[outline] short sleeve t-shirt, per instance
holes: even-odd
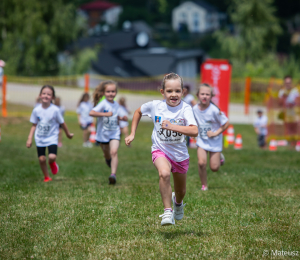
[[[183,99],[185,102],[191,106],[192,106],[192,101],[194,100],[194,96],[191,94],[187,94]]]
[[[120,107],[119,105],[115,100],[112,104],[105,99],[92,109],[93,110],[97,112],[111,112],[114,114],[110,117],[98,117],[97,122],[97,131],[96,140],[99,142],[108,142],[113,139],[121,140],[120,139],[120,130],[118,116],[120,116]]]
[[[93,109],[91,102],[81,102],[77,108],[76,112],[80,115],[79,121],[80,119],[80,124],[84,126],[93,122],[93,117],[89,116],[90,111]]]
[[[197,146],[207,151],[214,152],[222,152],[222,134],[210,138],[207,136],[207,132],[210,131],[214,132],[220,128],[220,126],[224,125],[228,120],[224,113],[219,114],[219,109],[215,105],[211,104],[205,110],[201,111],[198,104],[193,107],[195,118],[197,122],[199,131],[198,130]]]
[[[258,117],[257,117],[254,123],[254,127],[257,128],[258,128],[260,136],[261,135],[267,136],[266,135],[268,134],[267,127],[268,119],[267,117],[263,115],[264,116]]]
[[[164,120],[169,120],[173,124],[181,125],[182,126],[197,125],[193,113],[192,108],[186,103],[181,101],[181,102],[178,106],[174,107],[167,105],[166,101],[154,100],[146,103],[141,106],[141,113],[144,115],[148,115],[152,120],[154,124],[154,128],[152,134],[152,151],[159,150],[163,152],[174,161],[179,162],[183,161],[189,158],[188,150],[186,144],[185,139],[185,135],[175,132],[161,128],[161,125]]]
[[[292,88],[287,95],[286,102],[288,104],[294,104],[297,97],[299,97],[299,93],[297,88]],[[288,92],[284,89],[281,89],[278,94],[279,98],[280,98],[286,93]]]
[[[52,104],[47,108],[43,108],[41,104],[33,109],[30,119],[30,122],[37,125],[35,133],[35,142],[37,147],[46,147],[52,145],[57,145],[58,143],[59,125],[64,123],[64,120],[62,116],[58,107]]]

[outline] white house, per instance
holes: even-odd
[[[225,19],[226,15],[222,13],[218,12],[218,10],[213,6],[204,1],[186,1],[181,4],[173,9],[172,16],[172,26],[174,31],[179,31],[186,26],[189,32],[194,33],[202,33],[214,31],[220,28],[221,20]]]

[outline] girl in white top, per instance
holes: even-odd
[[[41,104],[36,106],[33,110],[31,115],[30,122],[33,124],[30,131],[26,144],[27,147],[30,148],[32,144],[32,138],[35,133],[35,141],[37,148],[38,155],[40,166],[44,175],[44,183],[52,180],[49,176],[46,161],[46,155],[45,151],[48,146],[48,160],[51,170],[54,175],[58,173],[59,168],[56,162],[57,148],[58,141],[59,127],[61,125],[67,137],[70,139],[74,136],[69,131],[60,112],[59,108],[51,103],[55,98],[55,91],[53,87],[48,85],[42,87],[40,92]]]
[[[161,92],[164,98],[164,101],[156,100],[144,104],[135,111],[132,122],[131,133],[125,140],[126,145],[129,145],[134,139],[138,124],[142,115],[147,115],[153,119],[154,127],[152,134],[152,160],[159,173],[159,185],[164,207],[164,214],[159,217],[162,217],[161,225],[170,225],[175,224],[175,220],[181,220],[184,213],[183,209],[185,205],[183,201],[186,191],[186,174],[189,164],[189,155],[185,140],[185,135],[196,137],[198,133],[198,130],[191,106],[181,100],[183,93],[183,82],[181,77],[174,73],[170,73],[163,78]],[[175,194],[172,190],[170,182],[170,175],[171,171],[173,174]],[[171,200],[173,205],[173,211],[172,209]]]
[[[78,122],[80,126],[83,131],[83,147],[92,147],[92,143],[89,142],[89,137],[91,133],[91,128],[90,128],[93,122],[93,118],[89,114],[93,107],[92,103],[89,101],[90,97],[88,93],[84,93],[81,98],[78,104],[76,112],[77,112],[78,116]]]
[[[198,147],[197,151],[199,168],[199,174],[202,184],[202,190],[207,190],[207,170],[206,172],[207,157],[208,151],[210,155],[210,169],[213,171],[218,171],[220,164],[220,157],[222,149],[222,132],[226,130],[229,125],[228,118],[220,110],[217,106],[213,104],[211,100],[213,96],[213,89],[210,85],[206,84],[200,84],[197,94],[200,103],[193,107],[195,118],[198,124],[199,130],[199,134],[196,143]]]
[[[118,103],[114,101],[114,99],[117,93],[117,83],[109,80],[101,82],[99,86],[95,90],[93,95],[94,103],[95,107],[90,111],[89,115],[93,117],[98,117],[97,124],[96,142],[100,145],[103,151],[105,159],[107,164],[111,169],[111,174],[109,178],[109,184],[116,184],[116,174],[118,163],[118,156],[117,154],[119,146],[120,138],[120,133],[119,120],[123,120],[127,121],[127,116],[120,116],[120,107]],[[105,95],[105,99],[99,103],[99,101]]]

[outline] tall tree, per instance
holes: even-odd
[[[233,34],[228,32],[220,31],[216,32],[215,35],[222,47],[232,58],[236,58],[243,62],[250,61],[256,61],[262,58],[267,53],[275,50],[277,40],[277,36],[281,33],[281,28],[277,19],[274,14],[276,10],[272,5],[272,0],[233,0],[230,13],[231,19],[235,26],[235,33]]]
[[[76,10],[72,3],[67,3],[63,0],[42,1],[38,0],[0,0],[0,58],[7,62],[6,71],[7,74],[13,74],[33,76],[34,75],[47,75],[56,74],[59,68],[57,58],[58,52],[64,49],[68,43],[77,37],[78,29],[78,25],[76,22]]]

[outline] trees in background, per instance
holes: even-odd
[[[46,75],[54,75],[58,73],[59,67],[57,57],[58,53],[65,49],[66,45],[77,38],[82,25],[76,18],[76,11],[75,7],[72,3],[62,0],[43,1],[37,0],[0,0],[0,58],[6,61],[6,65],[5,70],[7,74],[16,75],[25,75],[29,76]]]

